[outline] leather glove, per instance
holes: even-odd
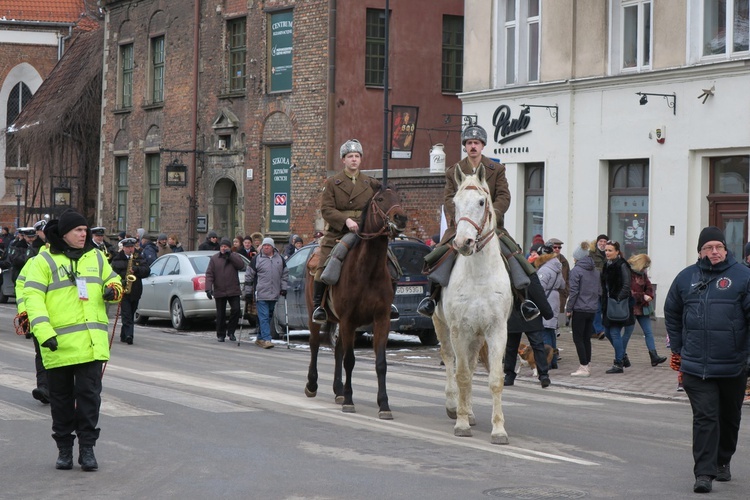
[[[50,349],[50,351],[56,351],[58,347],[58,343],[55,337],[51,337],[43,343],[42,342],[41,346]]]
[[[206,290],[206,294],[209,300],[213,300],[214,299],[213,294],[214,293],[210,290]]]
[[[123,290],[121,285],[113,283],[106,286],[102,296],[105,301],[114,301],[116,302],[122,299]]]
[[[670,368],[676,371],[680,371],[681,365],[681,355],[676,353],[672,353],[671,355],[670,364]]]
[[[287,290],[282,290],[281,289],[280,294],[282,297],[286,297],[287,295]]]

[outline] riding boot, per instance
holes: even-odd
[[[400,314],[398,308],[394,305],[396,304],[391,304],[390,317],[390,321],[395,321],[399,319],[400,318]],[[395,296],[397,288],[398,283],[399,282],[395,281],[392,283],[394,294],[394,302],[395,300]]]
[[[655,349],[653,350],[648,350],[651,361],[651,365],[655,367],[661,363],[665,362],[667,359],[666,357],[662,357],[658,355],[657,351]]]
[[[321,304],[326,285],[322,282],[318,281],[313,281],[314,286],[313,291],[313,306],[314,310],[312,316],[312,321],[318,324],[325,324],[327,321],[327,314],[324,308],[321,307]]]
[[[418,306],[417,311],[420,314],[427,317],[431,317],[434,313],[437,303],[439,300],[442,287],[436,283],[432,282],[430,289],[430,295],[422,300]]]

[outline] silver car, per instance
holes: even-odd
[[[135,317],[136,323],[143,325],[151,318],[170,319],[174,328],[178,330],[185,330],[189,325],[189,320],[198,318],[209,319],[216,317],[215,301],[207,298],[205,291],[206,270],[211,256],[216,254],[216,251],[188,251],[166,254],[156,259],[150,267],[151,271],[149,277],[142,279],[143,291]],[[244,281],[244,269],[238,272],[241,286]],[[250,262],[243,256],[246,265]]]

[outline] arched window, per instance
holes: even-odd
[[[12,125],[18,117],[23,109],[28,103],[32,97],[32,93],[29,87],[23,82],[19,82],[12,89],[9,95],[7,103],[6,121],[8,128]],[[25,166],[26,162],[22,156],[15,142],[15,138],[13,134],[7,134],[6,141],[6,166],[18,168]]]

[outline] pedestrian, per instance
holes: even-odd
[[[72,210],[67,210],[56,220],[49,221],[45,230],[50,249],[31,261],[25,272],[26,279],[23,296],[33,333],[40,345],[44,365],[47,371],[53,436],[58,448],[57,469],[72,469],[73,463],[74,431],[79,441],[79,463],[84,471],[97,470],[98,466],[93,450],[100,433],[98,423],[101,400],[103,363],[109,359],[107,303],[121,300],[123,290],[118,276],[100,252],[94,249],[87,221],[82,215]]]
[[[219,242],[219,252],[211,256],[206,271],[205,288],[207,297],[211,300],[215,300],[217,315],[216,319],[217,327],[217,340],[224,343],[226,336],[231,341],[236,341],[235,332],[240,320],[240,302],[241,290],[238,272],[245,270],[245,263],[241,256],[235,252],[231,252],[231,242],[225,238]],[[228,320],[226,316],[226,308],[228,304],[230,308],[230,314]]]
[[[466,175],[475,175],[480,165],[484,165],[486,180],[492,201],[492,207],[496,216],[496,229],[504,227],[504,215],[510,206],[511,197],[506,176],[506,169],[504,165],[497,163],[481,153],[487,144],[487,134],[485,129],[477,124],[473,124],[466,127],[461,135],[462,144],[467,156],[454,165],[446,169],[445,176],[444,199],[444,211],[448,226],[442,237],[438,247],[450,244],[455,236],[456,231],[455,206],[453,199],[458,188],[455,177],[455,169],[459,169]],[[417,312],[424,316],[431,317],[440,298],[441,287],[432,281],[429,296],[424,298],[418,305]]]
[[[254,248],[256,253],[258,252],[261,246],[264,236],[261,232],[255,232],[250,235],[252,240],[252,244]]]
[[[562,263],[557,257],[558,255],[550,246],[544,245],[541,250],[541,254],[534,262],[540,282],[550,305],[555,313],[552,318],[543,320],[543,335],[544,343],[551,346],[555,351],[552,361],[550,365],[550,369],[558,369],[557,338],[557,332],[559,325],[558,314],[560,303],[561,292],[565,289],[566,283],[562,273]]]
[[[240,254],[248,259],[250,259],[257,253],[255,248],[252,243],[252,238],[249,236],[245,236],[242,241],[242,245],[238,252]]]
[[[35,256],[45,243],[42,239],[38,238],[37,231],[32,227],[23,227],[18,230],[22,238],[11,245],[6,254],[4,268],[11,267],[11,280],[15,283],[22,269],[28,260]]]
[[[121,322],[120,341],[129,345],[133,345],[134,333],[134,316],[143,291],[142,279],[148,277],[150,273],[150,268],[143,260],[140,254],[135,248],[135,238],[126,238],[120,242],[122,249],[112,257],[112,269],[120,276],[124,291],[120,306]]]
[[[514,304],[508,322],[508,337],[503,364],[505,386],[513,386],[516,375],[515,370],[522,333],[525,333],[533,352],[539,381],[543,389],[548,387],[551,383],[548,371],[549,369],[542,332],[544,328],[542,317],[546,320],[551,319],[555,314],[547,299],[545,292],[536,273],[529,275],[530,283],[526,289],[526,300],[521,301],[514,294]]]
[[[159,233],[156,240],[157,253],[157,257],[168,254],[173,252],[168,242],[168,235],[165,233]]]
[[[157,259],[159,250],[155,243],[150,235],[144,234],[145,235],[141,238],[141,242],[139,250],[142,260],[146,265],[150,266]]]
[[[301,249],[304,243],[302,238],[298,235],[293,235],[291,245],[287,245],[284,252],[283,257],[286,261],[295,253]]]
[[[0,244],[5,251],[13,240],[13,238],[9,231],[9,227],[3,226],[0,232]]]
[[[99,226],[91,229],[92,236],[92,240],[96,248],[104,253],[105,257],[111,262],[114,251],[112,247],[105,239],[106,228]]]
[[[609,237],[605,234],[601,234],[596,237],[595,243],[590,250],[590,254],[597,270],[601,273],[603,270],[606,259],[604,250]],[[601,301],[594,317],[593,324],[596,338],[602,340],[606,338],[605,329],[602,322],[602,318]]]
[[[168,244],[173,253],[184,252],[184,249],[179,240],[179,235],[173,233],[168,236]]]
[[[232,242],[231,252],[239,252],[243,247],[242,240],[243,242],[243,237],[239,235],[236,235]]]
[[[652,366],[656,366],[666,361],[666,357],[659,356],[656,349],[651,323],[651,314],[654,310],[654,288],[648,276],[647,271],[651,264],[651,258],[646,254],[637,254],[628,259],[631,272],[631,295],[633,299],[633,316],[643,331]],[[624,355],[627,359],[627,347],[635,327],[635,323],[624,328],[623,337],[623,347]]]
[[[205,251],[220,251],[220,244],[218,234],[214,231],[209,231],[205,241],[199,245],[198,250]]]
[[[595,314],[599,306],[601,293],[600,273],[596,268],[589,251],[590,244],[584,240],[573,252],[574,266],[569,275],[569,295],[566,306],[566,316],[571,319],[572,336],[580,366],[571,376],[578,377],[590,377],[590,367],[592,351],[591,340],[594,329],[593,322]]]
[[[273,239],[267,237],[262,241],[261,250],[252,260],[245,273],[245,293],[247,302],[255,301],[257,306],[259,326],[259,332],[255,343],[260,347],[267,349],[274,347],[271,338],[271,326],[276,304],[280,296],[287,298],[288,270],[284,259],[275,247]]]
[[[631,300],[631,278],[630,267],[622,256],[619,242],[608,240],[605,246],[605,254],[607,259],[601,275],[602,293],[601,302],[603,323],[607,338],[613,346],[615,356],[612,367],[605,372],[609,374],[624,373],[623,368],[630,367],[631,363],[625,352],[621,334],[623,327],[635,324],[631,305],[629,314],[626,320],[612,320],[607,316],[608,304],[608,299],[620,300]]]
[[[746,386],[750,347],[750,270],[736,260],[733,254],[727,250],[725,234],[717,226],[704,227],[698,238],[698,261],[679,273],[671,285],[665,303],[665,322],[672,352],[671,367],[681,373],[684,390],[690,401],[693,415],[692,442],[695,481],[694,493],[711,492],[713,479],[722,482],[731,481],[730,463],[736,449],[740,424],[742,404]]]
[[[544,246],[543,242],[542,244],[536,244],[531,247],[527,259],[529,263],[533,264],[537,258],[538,258],[542,251]]]
[[[562,246],[565,244],[560,240],[556,238],[551,238],[544,244],[547,246],[552,248],[556,256],[562,265],[561,273],[566,284],[564,289],[560,291],[560,298],[559,305],[560,303],[559,313],[565,313],[565,306],[569,293],[568,284],[570,268],[569,262],[561,252]]]

